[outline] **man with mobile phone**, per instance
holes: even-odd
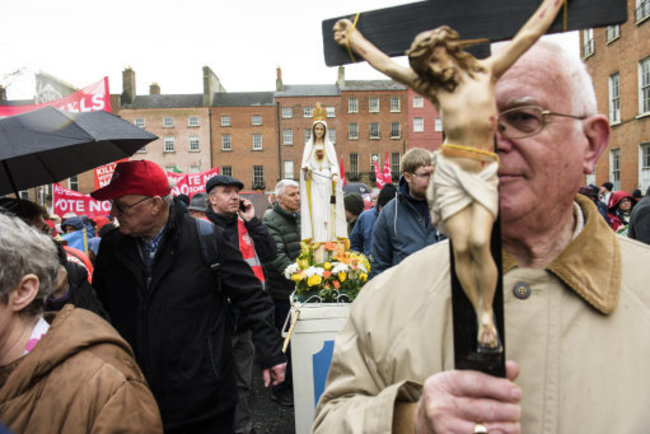
[[[265,289],[265,279],[262,263],[274,259],[277,250],[275,242],[261,221],[255,215],[255,210],[253,204],[250,200],[242,198],[239,193],[243,187],[243,183],[234,177],[223,175],[218,175],[209,179],[206,184],[209,206],[207,214],[208,219],[218,226],[224,229],[224,235],[238,247],[244,259],[251,267],[255,275]],[[238,314],[235,310],[236,329],[232,339],[233,352],[236,370],[238,393],[239,401],[236,408],[234,425],[235,433],[251,433],[252,425],[248,403],[248,396],[252,383],[252,370],[255,353],[255,348],[252,341],[250,325],[240,319]]]

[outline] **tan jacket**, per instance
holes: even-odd
[[[130,347],[108,323],[93,313],[67,304],[59,313],[45,315],[51,327],[32,352],[13,363],[0,369],[0,421],[15,433],[113,433],[117,432],[162,433],[162,424],[156,403],[134,358]]]
[[[578,202],[585,213],[585,227],[561,255],[544,269],[519,268],[508,254],[504,254],[504,299],[507,359],[516,361],[521,369],[517,382],[522,389],[522,433],[650,433],[650,247],[615,235],[589,201],[578,198]],[[418,401],[422,383],[432,374],[453,368],[453,338],[450,300],[449,245],[444,241],[410,256],[398,266],[384,272],[366,286],[352,306],[349,320],[337,337],[326,389],[319,403],[313,429],[320,433],[389,433],[394,422],[400,426],[395,432],[412,431],[412,419],[415,406],[402,404]],[[531,295],[525,299],[516,298],[512,292],[520,281],[530,285]]]

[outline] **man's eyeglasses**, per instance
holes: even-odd
[[[532,136],[537,134],[542,131],[549,122],[548,117],[553,116],[563,117],[580,120],[584,120],[588,116],[579,116],[548,111],[543,109],[542,107],[530,105],[526,106],[517,107],[503,111],[499,115],[497,123],[499,131],[503,137],[511,139],[518,139]]]
[[[421,173],[417,173],[413,172],[412,175],[421,178],[428,179],[431,177],[432,173],[433,172]]]
[[[120,213],[124,213],[128,210],[145,201],[149,199],[152,199],[152,197],[145,197],[131,204],[123,204],[114,200],[110,200],[112,207],[118,211]]]

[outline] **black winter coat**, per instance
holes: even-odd
[[[109,317],[101,302],[99,300],[95,291],[88,281],[88,273],[84,266],[68,261],[65,264],[69,286],[68,295],[65,299],[54,300],[50,298],[46,299],[45,311],[58,311],[62,309],[64,305],[69,304],[91,311],[109,322]]]
[[[260,289],[260,283],[235,246],[218,236],[223,293],[217,292],[217,278],[202,260],[195,221],[175,202],[171,208],[167,227],[154,259],[151,276],[147,276],[139,251],[137,239],[112,230],[102,241],[96,261],[93,282],[99,297],[110,314],[114,326],[133,348],[138,362],[158,403],[165,429],[180,428],[186,425],[233,411],[237,398],[230,339],[225,310],[226,296],[253,322],[253,340],[258,351],[258,360],[263,369],[285,362],[285,358],[281,351],[281,339],[271,320],[273,305]]]
[[[293,281],[286,279],[283,272],[286,267],[294,262],[299,255],[301,250],[300,241],[301,234],[300,223],[300,215],[297,213],[290,213],[285,210],[276,202],[271,210],[266,213],[263,218],[263,222],[269,232],[275,241],[277,248],[277,254],[276,258],[265,264],[268,271],[267,278],[267,287],[269,292],[274,299],[280,299],[287,300],[291,293],[295,289],[295,285]]]

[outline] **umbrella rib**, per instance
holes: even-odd
[[[34,157],[41,163],[43,167],[47,172],[49,174],[53,181],[51,182],[55,182],[58,181],[55,176],[50,169],[44,162],[39,154],[34,154]]]
[[[16,198],[20,198],[19,193],[19,191],[16,185],[15,181],[5,159],[2,162],[5,170],[9,179],[9,181],[14,192],[16,196]]]

